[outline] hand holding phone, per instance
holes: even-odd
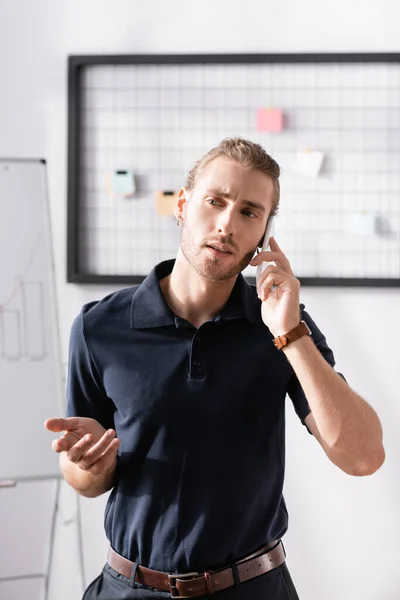
[[[270,243],[270,238],[274,232],[274,216],[272,215],[269,219],[267,225],[262,245],[262,251],[268,251]],[[269,264],[275,264],[271,262],[265,262],[265,261],[257,266],[256,275],[256,284],[258,285],[259,278],[263,272]]]

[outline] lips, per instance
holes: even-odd
[[[220,252],[228,254],[232,254],[231,250],[229,250],[226,246],[215,244],[208,244],[207,246],[211,248]]]

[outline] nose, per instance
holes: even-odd
[[[233,237],[236,232],[236,228],[234,211],[228,208],[220,212],[217,223],[217,232],[222,235]]]

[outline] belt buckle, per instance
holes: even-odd
[[[186,580],[194,579],[195,577],[201,575],[197,572],[189,572],[191,573],[175,574],[167,574],[168,576],[170,588],[170,593],[172,598],[181,599],[193,598],[193,596],[179,596],[177,591],[176,584],[176,579]]]

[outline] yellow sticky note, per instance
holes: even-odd
[[[156,194],[156,210],[158,215],[163,216],[173,216],[176,203],[178,195],[178,193],[173,191],[158,191]]]

